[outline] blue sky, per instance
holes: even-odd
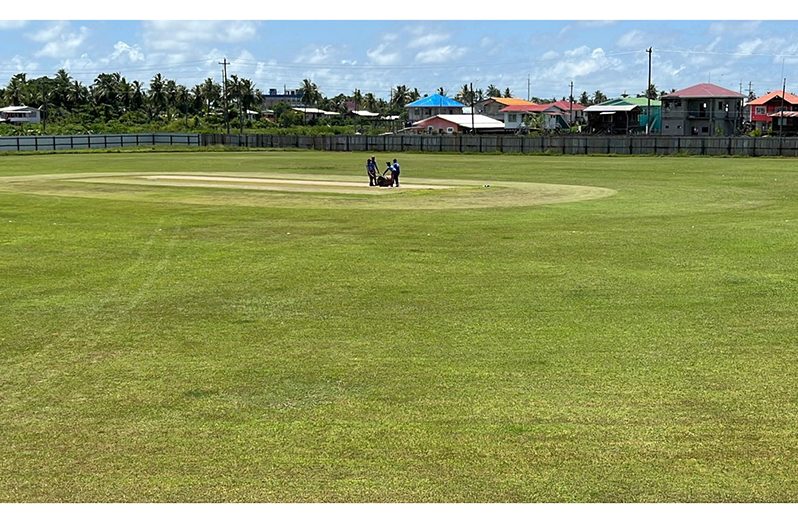
[[[653,81],[659,89],[676,89],[707,81],[735,90],[752,82],[756,94],[781,88],[781,79],[786,76],[788,90],[798,91],[798,22],[782,20],[756,21],[663,20],[575,21],[545,20],[513,21],[491,20],[255,20],[227,21],[109,20],[78,20],[0,21],[0,84],[5,85],[13,74],[24,71],[31,77],[50,75],[63,66],[77,80],[88,84],[101,72],[120,72],[130,80],[148,81],[157,72],[191,87],[209,76],[220,80],[222,57],[229,59],[228,73],[253,79],[259,89],[297,87],[303,78],[311,78],[328,97],[358,89],[387,99],[392,85],[404,84],[429,94],[442,87],[452,96],[467,82],[483,89],[492,83],[503,90],[508,86],[515,96],[526,98],[528,92],[537,97],[567,96],[571,80],[576,94],[600,90],[612,97],[625,92],[633,95],[645,89],[647,72],[647,47],[653,47]]]

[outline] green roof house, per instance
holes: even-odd
[[[644,97],[622,97],[591,106],[584,110],[591,128],[601,129],[612,134],[629,132],[636,133],[645,133],[648,120],[649,100]],[[651,123],[650,134],[659,134],[661,130],[661,101],[652,99],[650,103],[650,117]]]

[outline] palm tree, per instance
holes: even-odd
[[[161,74],[157,73],[150,82],[150,88],[148,93],[148,97],[150,104],[150,109],[152,109],[154,115],[160,115],[166,105],[167,101],[166,95],[164,91],[164,82]]]
[[[410,95],[410,91],[406,85],[398,85],[393,90],[393,94],[390,102],[393,109],[402,110],[409,102]]]
[[[118,85],[118,94],[120,102],[122,106],[123,111],[127,112],[131,109],[132,101],[134,90],[133,86],[123,77]]]
[[[504,97],[507,98],[512,98],[512,94],[510,89],[511,88],[507,87],[504,92]]]
[[[173,80],[167,80],[164,85],[164,91],[166,102],[167,119],[171,120],[173,112],[173,109],[176,109],[178,104],[176,99],[177,95],[177,83]]]
[[[70,87],[72,80],[68,72],[63,69],[59,69],[56,74],[53,81],[53,91],[51,96],[53,105],[64,108],[66,104],[66,94]]]
[[[369,92],[364,97],[363,102],[365,107],[368,111],[375,112],[378,107],[378,101],[373,93]]]
[[[206,116],[211,113],[211,107],[217,107],[221,99],[221,86],[211,78],[207,78],[200,86],[202,93],[202,98],[206,104],[205,111]]]
[[[322,95],[315,83],[308,79],[304,79],[300,88],[302,92],[301,102],[306,106],[312,106],[321,101]]]
[[[142,89],[142,84],[138,80],[134,80],[131,84],[131,108],[135,110],[141,109],[144,105],[144,93]]]
[[[191,101],[191,94],[185,86],[181,85],[176,87],[175,94],[175,101],[176,107],[182,108],[183,116],[184,114],[185,125],[188,126],[188,111],[189,105]]]
[[[13,76],[10,80],[6,90],[6,96],[12,105],[21,105],[26,101],[27,91],[27,84],[26,73],[20,73]]]
[[[117,113],[119,104],[118,90],[118,86],[121,76],[117,73],[112,74],[103,73],[99,74],[90,88],[91,98],[97,110],[102,111],[103,116],[107,120],[111,119],[112,115]]]
[[[494,97],[501,97],[501,92],[498,87],[497,88],[494,84],[490,84],[487,88],[486,93],[485,91],[485,96],[489,98]]]
[[[355,105],[355,110],[359,110],[363,102],[363,96],[360,90],[356,88],[353,92],[352,99]]]
[[[66,93],[66,103],[69,110],[73,110],[77,108],[87,100],[87,89],[76,80],[71,83]]]
[[[470,105],[474,99],[474,92],[470,89],[468,84],[464,84],[459,93],[455,97],[455,99],[466,105]]]

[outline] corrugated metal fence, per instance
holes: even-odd
[[[143,146],[177,145],[200,146],[200,135],[195,134],[151,133],[149,134],[122,134],[35,136],[0,136],[0,152],[69,150],[74,149],[96,149]]]
[[[220,145],[236,147],[269,148],[294,148],[330,151],[378,152],[385,151],[406,152],[505,153],[553,153],[577,155],[591,154],[690,155],[779,156],[798,157],[798,137],[779,138],[775,137],[676,137],[654,136],[552,136],[528,137],[505,135],[396,135],[372,136],[354,135],[320,136],[244,135],[152,133],[146,134],[67,135],[63,136],[0,136],[0,152],[111,148],[162,145],[209,146]]]
[[[552,136],[530,137],[502,135],[401,135],[367,136],[357,135],[319,136],[235,135],[202,135],[202,145],[222,145],[242,147],[277,148],[298,148],[331,151],[397,151],[484,153],[549,153],[572,154],[708,155],[765,156],[798,156],[798,137],[783,138],[769,137],[676,137],[654,136]]]

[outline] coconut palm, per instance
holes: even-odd
[[[27,90],[27,84],[26,73],[18,73],[11,78],[6,89],[6,96],[11,105],[21,105],[26,102]]]
[[[485,96],[489,98],[494,97],[501,97],[501,92],[498,87],[497,88],[494,84],[490,84],[485,92]]]
[[[353,93],[351,98],[355,105],[355,110],[359,110],[363,103],[363,96],[360,90],[356,88],[353,92]]]
[[[308,79],[304,79],[300,88],[302,92],[301,102],[306,106],[312,106],[321,101],[322,95],[315,83]]]
[[[390,102],[392,108],[400,110],[406,106],[409,102],[410,94],[409,88],[405,85],[398,85],[393,89],[393,93]]]
[[[157,73],[150,82],[150,87],[148,94],[149,108],[152,110],[151,115],[160,115],[163,111],[167,103],[166,94],[164,88],[164,81],[161,74]]]

